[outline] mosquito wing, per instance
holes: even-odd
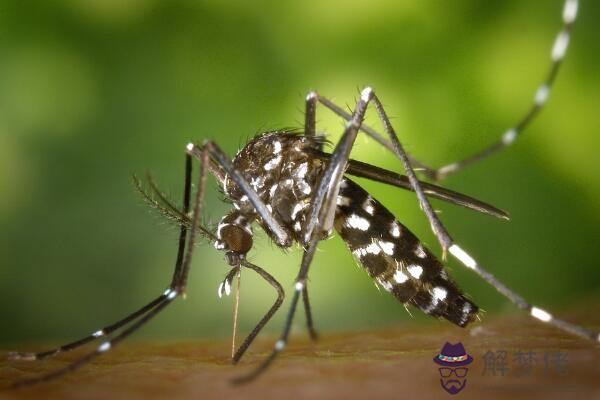
[[[466,195],[435,185],[424,182],[420,182],[424,192],[427,196],[441,200],[502,219],[508,220],[510,216],[506,212],[494,206]],[[398,187],[406,190],[413,191],[408,178],[404,175],[352,159],[348,163],[346,173],[354,176],[361,177]],[[319,158],[325,160],[330,159],[330,154],[314,149],[313,154]]]

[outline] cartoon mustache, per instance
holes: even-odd
[[[458,380],[454,379],[450,379],[445,382],[441,379],[441,384],[444,390],[453,395],[458,393],[463,389],[466,384],[466,380],[462,381],[462,382]]]
[[[461,388],[463,385],[465,383],[458,380],[452,379],[451,380],[447,380],[443,385],[448,388],[453,387]]]

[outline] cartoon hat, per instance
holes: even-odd
[[[440,365],[451,367],[463,366],[472,363],[473,359],[470,355],[467,354],[465,349],[462,343],[451,344],[448,342],[446,342],[441,351],[439,355],[433,358],[434,362]]]

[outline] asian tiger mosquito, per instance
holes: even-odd
[[[381,204],[346,175],[359,176],[413,191],[442,249],[444,257],[448,253],[489,283],[518,307],[527,311],[533,317],[572,334],[600,342],[598,333],[556,318],[546,311],[530,304],[495,278],[453,240],[431,207],[427,195],[501,218],[508,218],[503,211],[470,197],[418,180],[415,171],[421,172],[428,178],[439,180],[510,145],[530,123],[547,101],[550,89],[567,50],[571,28],[577,14],[578,0],[566,0],[562,13],[563,25],[552,47],[550,71],[535,94],[533,105],[520,121],[502,135],[500,140],[471,157],[437,169],[430,168],[405,152],[376,93],[369,86],[363,90],[351,115],[315,91],[306,96],[304,132],[280,131],[268,132],[254,138],[230,161],[216,143],[208,140],[201,145],[188,144],[186,148],[183,206],[181,210],[166,198],[149,177],[150,193],[135,179],[136,186],[151,205],[180,224],[179,246],[172,281],[164,292],[146,305],[128,316],[81,339],[48,351],[37,353],[11,353],[12,358],[24,360],[40,360],[81,346],[97,339],[114,335],[70,365],[46,375],[18,382],[13,386],[23,386],[53,379],[78,368],[111,349],[155,316],[185,291],[195,241],[198,235],[213,241],[216,248],[225,252],[225,259],[232,268],[219,288],[219,294],[229,293],[233,279],[242,268],[253,269],[279,292],[277,300],[233,355],[233,362],[238,362],[260,331],[282,304],[283,288],[269,273],[247,261],[246,256],[253,244],[252,222],[256,222],[279,247],[286,248],[297,242],[303,246],[303,255],[284,329],[271,354],[255,370],[235,381],[243,382],[253,379],[265,371],[287,344],[292,321],[301,296],[304,305],[309,334],[316,339],[308,294],[307,279],[310,265],[319,241],[329,237],[334,227],[360,263],[377,283],[405,304],[410,304],[433,316],[443,318],[463,328],[477,317],[478,307],[462,293],[433,254]],[[395,154],[402,163],[406,176],[350,159],[350,153],[359,131],[364,132]],[[235,208],[222,219],[215,234],[199,223],[208,172],[213,173]],[[332,153],[324,153],[325,138],[316,134],[316,107],[319,103],[347,121],[343,134]],[[369,104],[376,109],[389,140],[362,122]],[[193,158],[200,162],[197,189],[191,211]]]

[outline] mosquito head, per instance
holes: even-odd
[[[253,243],[252,235],[242,228],[241,227],[230,224],[222,229],[222,240],[227,250],[225,254],[225,259],[230,266],[240,265],[241,262],[252,247]]]
[[[240,211],[234,210],[223,218],[220,223],[217,230],[217,241],[214,243],[216,248],[225,251],[225,260],[231,266],[238,266],[253,246],[253,233],[251,227],[251,221]]]

